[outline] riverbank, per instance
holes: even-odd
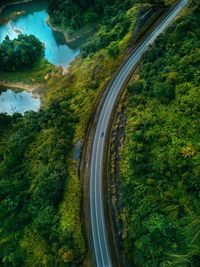
[[[52,28],[52,30],[56,31],[57,32],[61,32],[64,34],[65,38],[67,44],[71,44],[78,41],[79,40],[85,37],[86,37],[92,33],[95,29],[97,25],[89,26],[90,27],[85,27],[79,31],[76,32],[71,35],[66,31],[62,29],[58,26],[54,25],[52,25],[50,21],[50,17],[48,16],[47,15],[46,21],[47,25]],[[26,3],[32,2],[34,0],[22,0],[20,1],[12,1],[8,3],[5,2],[1,3],[0,4],[0,14],[2,13],[3,9],[9,6]]]
[[[46,21],[47,25],[52,28],[53,31],[61,32],[63,33],[67,44],[72,44],[81,40],[81,39],[85,39],[91,35],[97,28],[98,27],[98,23],[97,23],[94,25],[87,26],[83,28],[82,29],[77,31],[72,34],[68,34],[70,33],[66,30],[60,29],[62,28],[56,25],[54,25],[50,22],[50,18],[51,17],[47,16]]]
[[[24,82],[12,82],[0,81],[0,88],[12,89],[19,90],[25,90],[27,92],[31,92],[34,97],[38,97],[41,98],[43,96],[44,92],[44,84],[31,84],[33,85],[22,83]]]
[[[1,3],[0,6],[0,15],[2,13],[3,9],[7,7],[8,6],[9,6],[25,3],[31,2],[34,0],[23,0],[19,1],[15,1],[8,3]]]
[[[31,267],[44,265],[51,267],[66,264],[70,266],[81,266],[89,266],[92,256],[88,252],[88,258],[85,258],[86,246],[84,227],[81,223],[82,205],[84,199],[87,203],[87,196],[81,195],[81,185],[76,162],[71,160],[73,146],[79,139],[83,143],[89,119],[94,103],[98,96],[125,58],[132,35],[137,9],[133,8],[126,15],[130,17],[131,24],[129,29],[117,42],[119,46],[120,54],[112,57],[109,53],[109,47],[113,39],[106,46],[101,46],[98,51],[84,58],[79,57],[71,63],[68,74],[63,75],[57,74],[54,66],[43,62],[31,70],[19,73],[0,73],[0,80],[11,82],[25,82],[30,85],[41,82],[45,85],[45,94],[42,112],[32,114],[15,122],[12,132],[9,132],[2,142],[7,144],[5,150],[9,147],[8,137],[21,137],[16,146],[11,143],[13,149],[7,157],[16,159],[16,163],[12,161],[12,165],[16,165],[23,170],[24,166],[31,171],[21,176],[12,168],[8,166],[12,173],[10,174],[6,165],[4,175],[8,173],[15,180],[23,178],[23,182],[30,181],[30,187],[25,192],[30,192],[31,196],[36,196],[43,205],[41,212],[34,198],[29,197],[25,204],[35,212],[28,225],[26,221],[18,223],[17,218],[25,218],[22,210],[12,212],[17,217],[10,221],[6,213],[4,219],[8,225],[17,222],[23,235],[17,235],[15,242],[3,245],[3,254],[2,258],[6,259],[10,252],[6,248],[19,249],[16,254],[18,258],[14,264],[18,264],[17,260]],[[24,156],[20,162],[15,154],[20,146],[24,149]],[[54,244],[45,236],[50,236],[55,227],[58,232],[53,232]],[[53,223],[53,228],[43,228],[44,225],[48,225],[49,221]],[[5,226],[2,232],[5,236],[9,235]],[[17,198],[18,194],[13,190],[13,199]],[[52,202],[53,208],[45,205]],[[19,194],[23,194],[23,189],[19,188]],[[121,23],[116,20],[115,28]],[[34,222],[42,222],[39,226]],[[64,239],[64,245],[59,241]],[[17,246],[20,242],[24,246]],[[82,188],[88,185],[83,183]],[[42,192],[48,192],[45,196]],[[14,184],[12,183],[8,189]]]
[[[38,97],[42,99],[44,99],[47,92],[47,78],[53,77],[57,75],[61,76],[61,70],[58,68],[56,68],[45,60],[42,59],[41,61],[30,70],[25,71],[21,72],[1,72],[0,70],[0,87],[3,87],[16,90],[18,89],[27,90],[25,91],[30,92],[34,95],[32,96]]]

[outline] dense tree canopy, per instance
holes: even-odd
[[[125,223],[124,245],[126,262],[126,266],[166,267],[171,266],[179,267],[200,266],[200,215],[199,211],[200,201],[200,181],[199,176],[200,148],[199,144],[200,134],[200,119],[199,115],[200,107],[199,73],[200,65],[200,18],[196,8],[192,4],[190,12],[173,24],[165,35],[159,36],[152,50],[146,54],[144,61],[140,69],[138,78],[128,88],[129,95],[127,115],[128,117],[125,148],[123,153],[122,172],[122,191],[124,207]]]
[[[58,103],[54,102],[47,110],[36,113],[32,112],[27,113],[25,117],[15,113],[12,117],[0,113],[0,190],[1,194],[0,201],[0,217],[1,239],[0,262],[1,266],[49,266],[74,266],[81,260],[84,253],[84,243],[81,234],[78,229],[80,225],[77,220],[65,226],[65,222],[61,224],[62,218],[62,209],[68,216],[68,220],[71,220],[69,213],[71,209],[76,209],[76,205],[79,205],[79,199],[78,195],[71,200],[73,192],[77,192],[77,185],[71,177],[74,189],[67,193],[67,204],[69,207],[71,201],[77,202],[66,211],[62,202],[64,198],[63,194],[68,183],[67,177],[69,177],[68,168],[68,160],[72,147],[72,139],[76,118],[69,109],[67,104],[68,98]],[[77,226],[76,233],[73,232],[73,223]]]
[[[44,48],[41,42],[33,35],[26,35],[20,34],[16,39],[12,40],[11,41],[7,35],[5,39],[0,46],[0,70],[7,71],[16,71],[25,69],[29,68],[43,55],[44,49]]]
[[[114,38],[116,45],[120,38],[120,52],[116,54],[112,51],[112,38],[92,54],[85,58],[77,58],[72,64],[69,72],[65,75],[57,68],[47,68],[47,74],[39,69],[44,66],[33,66],[39,72],[33,73],[33,77],[39,74],[39,80],[45,88],[45,104],[39,113],[29,112],[23,117],[17,113],[13,116],[0,115],[0,188],[1,193],[0,210],[0,237],[1,241],[0,258],[0,265],[8,267],[21,266],[31,267],[40,266],[49,267],[62,266],[71,267],[80,266],[84,259],[86,247],[80,218],[81,210],[81,196],[80,181],[75,167],[76,163],[72,162],[73,144],[78,140],[83,140],[93,105],[98,95],[122,61],[132,34],[131,26],[126,30],[122,27],[123,33],[119,29],[119,36]],[[12,73],[0,72],[0,79],[6,80],[8,75],[10,82],[16,74],[17,81],[23,82],[28,80],[32,82],[32,71]],[[133,28],[137,9],[134,7],[125,15]],[[119,28],[120,23],[123,19],[118,17],[115,24]],[[48,76],[47,80],[43,78]]]
[[[64,0],[65,1],[59,0],[55,1],[51,0],[48,3],[48,12],[50,16],[52,23],[60,25],[64,28],[71,28],[74,30],[81,28],[87,24],[93,23],[96,21],[105,17],[111,18],[113,12],[120,14],[123,10],[127,10],[129,7],[135,3],[148,3],[158,5],[163,5],[165,2],[162,0],[127,0],[123,1],[117,0],[88,0],[84,1]]]
[[[70,160],[76,131],[76,138],[82,139],[91,112],[91,108],[98,94],[102,90],[121,62],[131,36],[135,15],[125,12],[130,1],[98,1],[52,1],[49,5],[49,12],[54,23],[68,25],[75,29],[98,18],[103,14],[105,19],[96,35],[93,44],[91,39],[83,49],[85,55],[93,53],[90,57],[78,58],[71,67],[71,72],[64,76],[55,72],[46,83],[51,87],[45,108],[38,113],[30,112],[23,117],[17,113],[12,117],[0,114],[0,222],[1,236],[0,265],[9,267],[16,266],[43,266],[47,267],[62,266],[70,267],[79,266],[84,259],[85,249],[80,220],[80,182]],[[193,262],[198,262],[198,246],[196,246],[199,237],[193,236],[199,224],[195,208],[198,204],[198,180],[199,170],[197,164],[198,148],[194,140],[200,140],[196,134],[192,143],[177,141],[177,153],[169,145],[165,154],[160,147],[156,147],[156,142],[164,144],[176,141],[177,135],[194,134],[194,121],[197,116],[195,110],[193,120],[183,115],[186,108],[189,115],[194,108],[198,109],[198,104],[191,100],[198,97],[197,82],[191,83],[192,78],[199,79],[195,71],[198,66],[198,51],[190,51],[199,38],[195,38],[199,31],[191,16],[191,23],[185,32],[186,24],[179,26],[173,36],[174,27],[169,34],[169,42],[161,38],[152,52],[146,59],[140,79],[129,90],[130,95],[135,94],[130,100],[131,107],[139,101],[137,113],[150,105],[143,117],[130,128],[138,127],[135,136],[131,140],[128,162],[123,184],[124,204],[127,210],[127,232],[125,250],[127,254],[127,266],[133,266],[133,261],[140,266],[152,266],[163,261],[164,249],[179,253],[178,246],[183,246],[183,252],[191,257]],[[175,106],[166,106],[175,101],[176,95],[173,84],[181,85],[178,89],[181,96],[176,99],[181,102],[179,114],[180,127],[177,126],[176,117],[171,111]],[[167,59],[171,58],[164,72],[167,77],[161,87],[157,77],[163,77],[161,70]],[[154,125],[154,118],[160,113],[158,120],[164,123],[169,118],[163,130],[159,128],[151,129]],[[194,242],[189,239],[187,248],[185,234],[178,235],[181,227],[186,229]],[[175,55],[180,46],[179,64],[180,74],[172,68],[178,61]],[[171,136],[166,135],[168,125],[175,126]],[[5,40],[8,50],[13,52],[12,41]],[[149,142],[156,149],[149,155]],[[26,51],[28,57],[34,54],[40,56],[36,48],[30,55]],[[191,57],[192,63],[187,64],[186,53]],[[194,192],[194,202],[190,201],[191,192]],[[166,164],[160,165],[160,158],[164,158]],[[134,117],[135,111],[130,110],[130,117]],[[192,176],[190,169],[191,165],[195,167]],[[178,175],[184,180],[182,184],[178,179]],[[170,51],[165,58],[163,51]],[[151,85],[150,70],[154,81]],[[170,172],[165,171],[170,163]],[[178,47],[174,46],[177,36]],[[184,129],[186,124],[189,125],[188,131]],[[7,70],[16,70],[18,65],[13,68]],[[150,174],[146,180],[146,171]],[[168,200],[162,203],[164,196]],[[159,55],[163,60],[156,60]],[[16,56],[22,56],[18,51]],[[156,260],[152,264],[152,257]],[[151,157],[153,162],[148,163]],[[156,190],[158,195],[152,193]],[[183,245],[179,239],[184,240]],[[33,43],[29,48],[34,48]],[[132,170],[137,165],[138,169]],[[178,215],[182,220],[177,220]],[[15,46],[19,43],[15,40]],[[183,84],[179,81],[183,78]],[[151,169],[147,169],[151,163]]]
[[[89,38],[87,42],[82,46],[81,53],[84,57],[89,54],[94,53],[98,51],[103,48],[108,48],[108,52],[111,56],[116,57],[119,53],[118,41],[123,39],[123,38],[129,31],[131,23],[132,16],[129,14],[127,14],[126,10],[122,10],[119,14],[116,10],[107,10],[108,14],[107,15],[102,22],[100,28],[99,26],[99,31]],[[112,19],[109,18],[112,17]]]
[[[55,1],[51,0],[48,4],[48,11],[51,17],[52,22],[56,24],[61,24],[65,26],[66,27],[72,27],[73,29],[77,29],[81,27],[85,23],[89,23],[93,21],[94,20],[96,20],[103,11],[103,2],[105,6],[107,3],[108,5],[109,0],[99,1],[98,0],[94,1],[89,0],[85,1],[74,1],[70,0],[60,1],[62,0]],[[115,2],[113,1],[111,0],[111,2]]]

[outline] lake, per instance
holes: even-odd
[[[24,91],[20,92],[11,90],[12,89],[8,89],[6,90],[0,91],[0,113],[5,113],[9,115],[12,115],[17,112],[17,113],[21,113],[23,116],[26,111],[32,111],[30,110],[37,112],[40,108],[41,102],[40,104],[40,99],[33,96],[32,93],[31,93]]]
[[[19,33],[28,34],[32,34],[36,36],[39,40],[45,44],[45,56],[47,60],[53,64],[64,67],[68,66],[71,61],[79,54],[80,50],[80,45],[79,43],[74,46],[70,46],[66,44],[65,38],[63,33],[54,31],[47,25],[46,20],[48,15],[46,11],[46,1],[41,1],[36,0],[29,3],[24,3],[11,6],[7,6],[0,15],[1,21],[5,21],[5,23],[0,25],[0,43],[5,39],[6,34],[12,39],[17,37]]]

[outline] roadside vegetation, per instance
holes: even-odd
[[[15,114],[11,117],[0,113],[0,202],[0,248],[0,266],[44,266],[49,267],[62,266],[71,267],[79,266],[83,263],[87,248],[80,219],[81,189],[80,181],[78,177],[77,162],[73,160],[74,147],[77,141],[83,142],[89,118],[96,99],[100,92],[110,80],[126,56],[132,38],[135,21],[138,8],[134,4],[141,1],[125,1],[122,6],[121,1],[57,1],[49,1],[49,12],[52,23],[65,27],[71,27],[71,31],[75,31],[85,25],[98,21],[99,25],[97,33],[83,46],[81,56],[72,63],[67,73],[63,74],[60,68],[55,67],[42,58],[38,59],[30,68],[26,69],[11,68],[6,71],[0,70],[0,81],[18,83],[25,83],[31,86],[35,83],[40,83],[44,91],[43,105],[39,113],[29,112],[23,117],[19,114]],[[157,1],[142,1],[146,3],[153,4]],[[131,247],[127,246],[127,251]]]
[[[111,24],[115,22],[116,18],[112,18],[118,14],[117,19],[122,18],[125,11],[135,5],[140,4],[148,4],[152,5],[163,6],[171,4],[177,0],[127,0],[123,1],[117,0],[89,0],[85,1],[61,0],[53,1],[55,0],[49,0],[47,5],[47,9],[50,16],[50,21],[53,25],[58,26],[62,29],[66,31],[68,36],[72,36],[78,32],[81,34],[81,31],[84,32],[84,30],[94,27],[94,25],[101,24],[103,18],[103,23],[106,24],[106,23],[110,24],[110,27],[114,27]],[[106,47],[106,35],[102,36],[100,32],[99,38],[101,36],[103,40],[99,42],[104,43],[104,47]],[[121,25],[123,29],[123,27],[125,22],[121,21]],[[113,35],[115,35],[116,41],[118,33],[114,34],[112,30]],[[120,28],[115,30],[120,31]],[[92,43],[95,45],[95,42]]]
[[[15,113],[12,117],[1,114],[0,119],[1,128],[0,133],[1,138],[0,145],[0,175],[1,179],[0,183],[1,197],[0,215],[1,227],[1,249],[0,254],[2,266],[64,266],[74,266],[83,259],[85,246],[81,230],[78,204],[80,200],[80,184],[76,181],[67,179],[69,176],[68,170],[70,165],[69,161],[76,119],[69,108],[65,107],[63,103],[53,102],[47,108],[37,113],[32,112],[28,112],[25,117]],[[64,198],[64,190],[73,181],[73,185]],[[69,95],[65,95],[65,102],[69,99]],[[63,221],[63,217],[68,219]]]
[[[102,20],[102,16],[108,18],[109,14],[111,16],[114,9],[119,12],[121,9],[126,10],[131,7],[131,1],[129,0],[124,1],[123,4],[119,1],[115,0],[104,0],[98,1],[100,0],[91,1],[93,0],[82,1],[78,1],[68,0],[62,1],[60,0],[56,1],[50,0],[48,3],[48,12],[51,18],[51,23],[59,25],[64,29],[68,28],[72,31],[75,31],[83,27],[88,24],[92,24],[96,21],[100,19]]]
[[[183,16],[176,21],[165,34],[160,36],[157,40],[151,51],[147,53],[137,75],[128,87],[128,99],[125,147],[121,152],[121,186],[124,209],[124,227],[123,241],[126,266],[166,267],[170,266],[179,267],[200,266],[200,194],[199,166],[200,158],[200,131],[199,127],[200,95],[199,85],[200,81],[199,71],[200,67],[200,19],[199,14],[200,10],[199,1],[191,1],[190,6]]]
[[[132,35],[137,9],[133,7],[123,11],[123,16],[128,17],[129,23],[128,28],[121,33],[119,39],[114,39],[118,46],[118,54],[109,53],[109,47],[113,40],[112,37],[104,46],[100,45],[98,50],[86,52],[84,56],[76,59],[71,65],[68,72],[63,74],[60,68],[55,67],[42,59],[30,69],[14,72],[0,72],[0,81],[18,83],[22,82],[28,84],[40,83],[45,93],[42,109],[37,113],[29,112],[23,117],[19,114],[15,114],[11,117],[0,113],[0,188],[1,194],[0,217],[1,239],[0,244],[1,248],[0,252],[1,266],[53,266],[78,266],[83,262],[87,247],[82,229],[80,214],[81,194],[81,187],[77,169],[77,162],[73,161],[73,147],[78,140],[83,141],[88,122],[93,106],[98,95],[112,76],[124,58]],[[116,20],[115,25],[116,29],[120,27],[121,20]],[[98,31],[104,32],[103,26]]]

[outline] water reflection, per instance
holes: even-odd
[[[30,111],[31,110],[36,112],[39,110],[40,106],[40,99],[38,98],[33,97],[32,93],[29,93],[25,91],[21,92],[19,92],[13,91],[9,89],[5,91],[0,91],[0,113],[7,113],[8,115],[12,115],[15,113],[21,113],[23,116],[26,111]]]
[[[5,24],[0,24],[0,42],[4,41],[6,34],[12,39],[16,38],[20,33],[27,34],[34,34],[38,38],[45,44],[45,56],[52,64],[63,66],[67,66],[79,52],[80,43],[77,43],[75,46],[69,47],[66,43],[63,33],[54,31],[47,25],[46,20],[47,15],[45,1],[37,1],[39,0],[30,3],[18,4],[13,6],[9,6],[4,9],[1,15],[2,21],[7,21]],[[12,19],[8,21],[9,18],[13,18]]]

